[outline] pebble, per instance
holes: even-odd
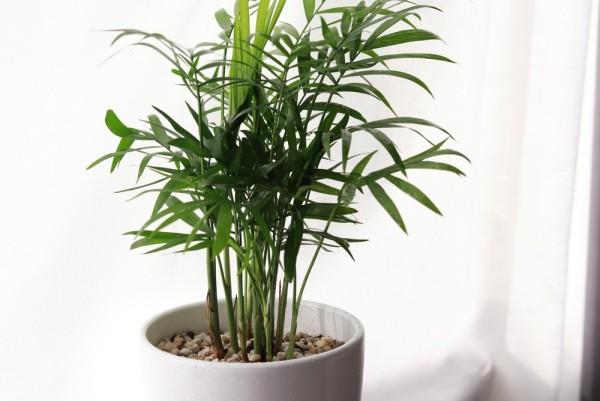
[[[163,338],[158,342],[157,347],[162,350],[178,356],[198,360],[229,363],[256,363],[261,362],[261,358],[260,354],[256,354],[252,351],[248,354],[248,361],[244,360],[241,351],[237,353],[232,348],[230,333],[226,332],[221,337],[225,350],[225,354],[223,358],[219,358],[213,353],[211,337],[208,333],[202,332],[190,332],[179,333],[167,338]],[[298,332],[295,337],[293,358],[296,359],[308,357],[325,352],[329,351],[343,345],[343,342],[336,340],[329,336],[324,336],[320,335],[312,336],[302,332]],[[290,341],[291,335],[286,335],[279,351],[273,358],[274,362],[287,360],[287,352],[290,345]],[[247,349],[253,350],[253,339],[247,341]]]
[[[177,349],[177,345],[172,342],[168,341],[170,342],[166,342],[163,347],[163,350],[165,350],[169,352],[173,351],[173,350]]]
[[[330,337],[322,337],[321,339],[316,342],[316,346],[320,348],[325,348],[323,347],[331,346],[333,343],[333,339]]]
[[[201,359],[206,357],[212,354],[212,349],[207,347],[208,348],[204,348],[199,352],[198,353],[198,357]]]
[[[192,353],[193,352],[189,349],[184,347],[180,350],[179,351],[179,355],[184,356],[190,356]]]
[[[295,343],[295,347],[301,350],[301,351],[305,351],[309,349],[308,344],[304,344],[304,343],[299,341]]]
[[[181,348],[183,345],[185,341],[184,337],[183,337],[180,335],[176,335],[172,341],[178,348]]]

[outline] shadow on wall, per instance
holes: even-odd
[[[424,363],[410,372],[380,382],[365,388],[362,401],[467,401],[514,400],[515,391],[518,391],[518,400],[546,400],[553,399],[554,390],[528,367],[523,364],[521,359],[511,353],[505,344],[486,344],[496,350],[493,364],[486,352],[472,346],[457,347],[457,351],[442,360],[428,365]],[[505,320],[498,318],[506,314],[506,305],[498,303],[486,305],[486,316],[480,320],[480,324],[487,325],[488,330],[493,327],[497,334],[496,341],[504,341],[502,333],[505,333]]]
[[[465,349],[454,353],[432,367],[421,367],[403,376],[378,383],[364,390],[363,401],[397,401],[401,400],[420,401],[487,401],[489,390],[493,373],[491,360],[483,352],[465,347]]]
[[[478,320],[478,333],[486,333],[475,336],[487,340],[482,346],[486,349],[493,350],[493,358],[494,374],[493,379],[488,382],[488,393],[485,398],[465,398],[465,401],[504,401],[508,400],[515,401],[546,400],[556,399],[555,390],[529,367],[523,364],[523,358],[510,351],[506,339],[508,315],[507,304],[500,302],[489,302],[483,305],[481,315]]]

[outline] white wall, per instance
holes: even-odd
[[[403,114],[427,117],[448,128],[458,138],[456,145],[473,159],[466,180],[430,172],[413,175],[444,211],[442,219],[397,194],[411,234],[405,237],[372,200],[361,200],[363,226],[353,232],[372,240],[355,248],[356,264],[341,254],[323,256],[305,297],[334,304],[358,314],[368,328],[366,394],[393,387],[418,367],[432,366],[468,339],[490,351],[498,368],[492,400],[551,400],[558,390],[563,328],[568,233],[589,12],[589,0],[566,5],[558,1],[439,1],[434,2],[447,12],[428,15],[423,24],[441,34],[448,44],[429,45],[458,61],[456,65],[409,64],[407,68],[424,76],[436,94],[435,102],[409,84],[397,83],[390,97]],[[165,1],[57,0],[3,3],[1,13],[0,89],[2,128],[0,220],[0,315],[4,319],[0,327],[0,399],[13,401],[135,399],[140,385],[135,347],[142,321],[162,309],[203,298],[206,291],[201,257],[171,255],[140,256],[128,250],[129,240],[118,234],[137,227],[147,217],[149,200],[125,202],[126,196],[111,193],[134,182],[136,168],[125,160],[118,175],[109,176],[104,168],[86,172],[85,165],[117,144],[102,124],[106,108],[115,108],[126,121],[144,118],[153,104],[183,116],[183,102],[165,63],[146,50],[127,50],[108,61],[110,35],[96,29],[135,27],[164,33],[187,45],[215,37],[214,11],[233,2],[178,0]],[[415,141],[398,138],[407,153],[418,149]],[[300,18],[299,5],[290,5],[288,19]]]

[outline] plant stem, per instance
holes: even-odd
[[[283,340],[285,319],[287,303],[288,281],[284,278],[282,281],[282,285],[279,298],[278,308],[277,323],[275,345],[275,352],[280,352]]]
[[[291,326],[289,336],[288,347],[286,359],[293,359],[294,355],[295,347],[295,337],[297,329],[297,320],[299,307],[299,303],[297,300],[297,278],[294,278],[293,283],[292,313],[291,322]]]
[[[256,296],[253,299],[253,325],[254,353],[260,355],[264,361],[264,343],[263,345],[264,336],[262,312],[260,311],[259,301]]]
[[[296,294],[296,283],[297,277],[294,281],[294,301],[292,315],[290,335],[290,346],[292,346],[292,338],[295,342],[295,337],[297,329],[297,321],[299,309],[302,299],[304,290],[308,280],[324,242],[325,237],[330,227],[336,212],[338,204],[332,210],[316,249],[314,253],[306,273],[304,277],[298,294]],[[293,351],[288,350],[287,360],[293,358]]]
[[[232,294],[231,275],[230,262],[229,247],[224,248],[224,266],[222,280],[224,289],[227,308],[227,315],[230,334],[230,338],[233,351],[237,353],[240,349],[238,341],[236,326],[235,312]]]
[[[212,337],[213,347],[213,351],[218,358],[222,358],[225,354],[223,345],[221,339],[221,331],[219,319],[217,288],[216,275],[216,266],[214,258],[210,246],[207,250],[207,272],[209,289],[208,300],[208,308],[210,316],[210,329]]]
[[[244,278],[243,271],[243,264],[240,257],[236,255],[237,271],[237,284],[238,288],[237,303],[237,330],[239,335],[242,359],[247,362],[248,361],[247,348],[247,326],[245,304]],[[236,238],[239,244],[242,243],[240,231],[238,225],[236,225]]]

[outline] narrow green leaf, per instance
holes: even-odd
[[[384,177],[402,191],[432,211],[437,214],[442,215],[441,211],[437,207],[421,190],[411,183],[399,178],[391,175]]]
[[[329,102],[331,103],[323,102],[315,102],[312,106],[312,111],[325,111],[334,112],[342,114],[347,114],[351,117],[361,121],[365,122],[367,121],[363,115],[358,111],[352,108],[337,103]]]
[[[215,14],[215,18],[220,27],[226,32],[229,32],[233,26],[232,19],[231,15],[224,9],[219,9]]]
[[[117,149],[114,155],[110,171],[112,173],[120,163],[126,153],[126,151],[130,149],[134,142],[134,139],[126,138],[128,137],[123,137],[120,141],[118,145]]]
[[[184,137],[195,139],[195,137],[188,131],[184,128],[165,112],[154,105],[153,108],[165,118],[177,133]],[[196,118],[195,122],[197,122],[197,118]],[[197,113],[196,116],[197,117]]]
[[[361,178],[362,174],[376,152],[371,152],[359,161],[355,166],[352,171],[350,175],[352,176],[355,181]]]
[[[404,232],[407,233],[406,227],[404,222],[396,206],[393,201],[381,186],[373,181],[369,181],[367,185],[374,197]]]
[[[426,91],[433,97],[433,94],[427,85],[422,80],[415,76],[404,72],[391,70],[368,70],[366,71],[360,71],[346,74],[346,77],[353,77],[358,76],[360,77],[374,75],[384,75],[396,77],[408,80],[416,84],[422,88]]]
[[[400,124],[410,124],[426,126],[438,129],[447,135],[451,138],[453,138],[451,134],[445,129],[431,122],[424,119],[411,117],[393,117],[380,120],[373,121],[367,122],[361,125],[352,128],[352,130],[360,129],[364,127],[373,128],[381,128],[396,127]]]
[[[152,216],[156,216],[160,211],[167,201],[173,192],[179,190],[183,189],[188,188],[190,184],[182,179],[181,177],[175,176],[168,181],[161,190],[161,191],[158,195],[153,208]]]
[[[365,49],[370,50],[387,47],[395,45],[419,41],[436,40],[441,40],[440,37],[433,33],[428,31],[417,29],[412,29],[410,30],[405,30],[392,33],[387,35],[381,36],[372,41]]]
[[[394,161],[401,169],[403,172],[404,168],[404,164],[402,159],[393,141],[384,133],[380,130],[373,128],[365,128],[365,131],[369,133],[383,146]]]
[[[332,48],[336,48],[337,46],[338,39],[334,32],[329,26],[328,22],[326,21],[321,17],[321,29],[323,37],[325,40]]]
[[[437,162],[429,161],[419,161],[415,162],[411,162],[410,164],[405,164],[406,169],[424,169],[437,170],[451,172],[460,176],[465,176],[464,172],[459,169],[458,168],[446,163]]]
[[[340,28],[343,35],[347,36],[350,30],[352,21],[352,16],[350,11],[345,9],[342,16]]]
[[[144,156],[144,157],[141,161],[138,169],[138,173],[136,183],[139,182],[139,181],[143,174],[147,166],[151,160],[154,156],[154,154],[148,154]]]
[[[215,238],[213,244],[213,253],[216,255],[224,250],[229,240],[233,219],[232,210],[227,202],[223,202],[219,208],[217,219],[216,228],[216,233]]]
[[[346,171],[347,163],[351,146],[352,140],[352,134],[348,131],[344,129],[341,134],[342,138],[342,164],[344,173]]]
[[[339,194],[338,201],[344,205],[349,205],[354,199],[356,192],[357,187],[353,184],[347,184],[343,186],[342,190]]]
[[[134,134],[135,132],[123,124],[121,120],[116,115],[113,110],[109,109],[106,113],[105,118],[105,123],[111,132],[116,135],[123,138],[128,137]]]
[[[293,213],[290,225],[288,230],[286,242],[284,246],[284,271],[287,282],[292,282],[296,274],[296,266],[298,253],[302,243],[302,239],[304,232],[304,225],[302,216],[297,213]]]
[[[204,231],[208,231],[209,227],[205,224],[199,224],[201,220],[194,211],[184,210],[180,214],[180,219],[187,224],[192,227],[196,227],[196,226]],[[168,207],[174,207],[183,205],[183,202],[174,196],[171,196],[167,199],[166,203]]]
[[[341,216],[358,213],[356,209],[346,206],[341,206],[336,203],[325,203],[313,202],[302,206],[299,209],[300,213],[305,217],[324,217],[326,218],[332,215],[337,216]]]
[[[155,115],[148,116],[148,121],[151,127],[151,129],[157,141],[166,148],[169,149],[169,145],[170,138],[162,124],[159,118]]]
[[[304,10],[307,21],[311,20],[315,12],[316,1],[314,0],[303,0]]]
[[[330,156],[331,150],[331,131],[327,131],[322,134],[322,143],[323,147],[325,150],[328,157],[332,157]]]

